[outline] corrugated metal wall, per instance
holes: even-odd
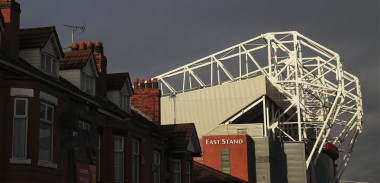
[[[161,124],[174,124],[174,99],[176,103],[176,123],[195,123],[199,138],[200,137],[207,133],[228,118],[240,110],[266,93],[266,84],[265,77],[261,76],[255,78],[239,81],[202,89],[177,94],[175,98],[170,98],[169,96],[161,97]]]
[[[215,135],[235,135],[242,134],[241,132],[245,131],[247,133],[244,133],[252,137],[263,137],[263,124],[261,123],[256,123],[254,124],[238,124],[220,125],[218,126],[208,133],[206,135],[210,136]]]

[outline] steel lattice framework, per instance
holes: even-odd
[[[341,156],[336,180],[339,181],[350,157],[358,136],[362,131],[362,119],[363,113],[361,92],[358,78],[342,69],[342,63],[338,54],[295,31],[281,32],[267,33],[218,52],[158,76],[157,77],[161,83],[161,89],[163,93],[174,95],[191,90],[208,87],[251,78],[260,75],[265,76],[286,98],[290,105],[285,109],[268,120],[267,130],[273,132],[277,131],[289,141],[303,141],[310,147],[306,163],[307,167],[316,161],[326,142],[332,143],[339,148]],[[291,111],[295,111],[287,119],[283,117]]]

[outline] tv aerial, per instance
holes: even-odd
[[[85,25],[79,26],[64,24],[62,25],[70,29],[72,33],[72,44],[74,41],[74,32],[78,30],[82,30],[81,31],[82,34],[86,29]]]

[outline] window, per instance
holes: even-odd
[[[230,153],[229,149],[221,149],[221,171],[225,173],[230,174]]]
[[[174,177],[174,183],[181,183],[181,161],[179,160],[175,160],[173,161],[174,163],[173,171]]]
[[[86,92],[90,94],[95,94],[95,81],[93,77],[88,74],[87,74],[83,72],[81,72],[81,89]]]
[[[190,162],[186,162],[186,170],[187,182],[190,183],[191,183],[191,166]]]
[[[45,161],[51,162],[52,160],[52,153],[53,147],[52,149],[53,143],[52,145],[53,139],[53,127],[54,111],[54,107],[45,103],[41,103],[40,106],[40,120],[39,141],[39,159]]]
[[[153,154],[153,173],[154,183],[160,183],[160,152],[156,151],[154,151]]]
[[[120,108],[125,111],[130,112],[130,97],[129,99],[128,95],[121,93],[120,98],[121,96],[120,104]]]
[[[115,178],[115,182],[124,182],[124,137],[122,136],[115,136],[114,139],[114,164]]]
[[[101,141],[101,137],[102,136],[98,135],[98,140],[96,159],[96,177],[97,181],[100,181],[100,155]]]
[[[57,75],[58,69],[58,63],[57,59],[47,54],[41,54],[41,70],[50,74],[52,74]]]
[[[26,150],[27,142],[26,144],[27,138],[27,127],[28,107],[28,100],[24,98],[16,98],[14,101],[14,111],[13,128],[12,149],[12,157],[15,158],[25,158],[26,160],[27,153],[26,155],[27,148]]]
[[[132,183],[138,183],[139,181],[139,141],[135,139],[133,139],[132,144]]]

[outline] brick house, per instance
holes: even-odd
[[[100,41],[73,43],[71,51],[63,52],[55,27],[44,27],[23,29],[19,29],[20,5],[13,0],[0,0],[2,16],[0,24],[1,34],[0,65],[0,182],[161,182],[193,182],[193,157],[200,156],[201,152],[196,130],[194,124],[160,125],[159,117],[159,101],[160,93],[155,79],[140,83],[132,89],[129,73],[107,73],[107,60],[103,51],[103,45]],[[132,108],[130,100],[137,105]]]

